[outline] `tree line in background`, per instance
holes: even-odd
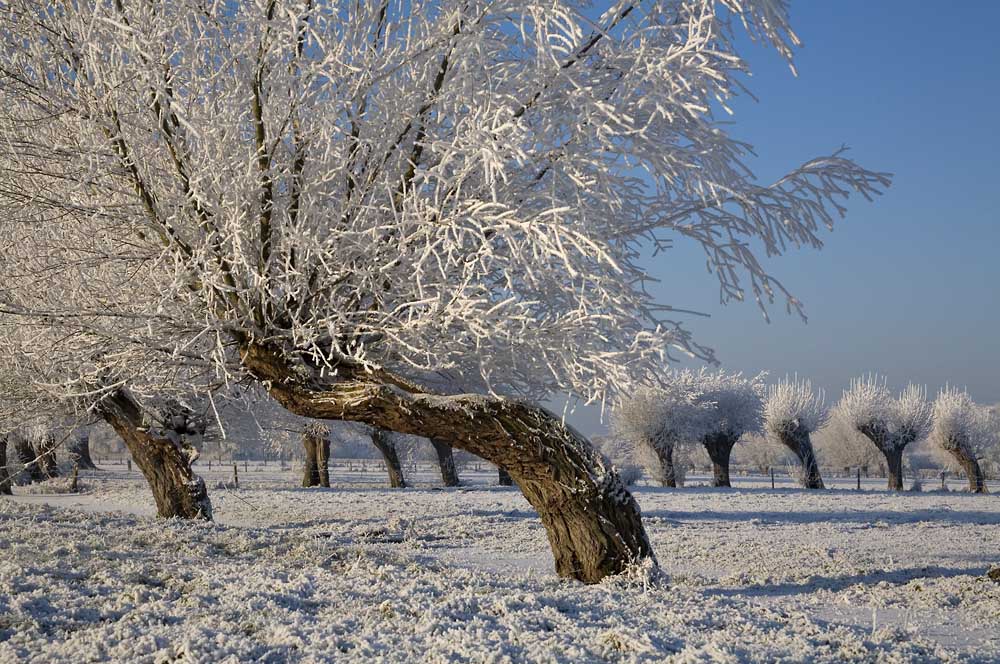
[[[968,392],[948,385],[930,402],[923,388],[909,384],[896,396],[889,390],[886,379],[874,374],[855,379],[835,406],[826,408],[822,392],[815,391],[810,381],[793,378],[766,387],[763,374],[750,378],[722,371],[686,370],[666,374],[660,387],[640,390],[624,400],[614,416],[614,437],[605,447],[618,463],[638,462],[652,479],[669,488],[682,485],[686,466],[695,452],[701,450],[711,462],[714,486],[730,486],[730,461],[735,444],[742,439],[758,437],[754,451],[765,452],[769,443],[790,454],[797,461],[799,482],[807,489],[824,489],[814,442],[817,435],[824,438],[827,457],[842,466],[866,467],[877,464],[885,470],[890,490],[903,491],[903,454],[913,443],[926,439],[946,463],[959,467],[966,475],[971,492],[986,493],[983,463],[988,457],[1000,458],[1000,414],[997,409],[974,403]]]
[[[883,377],[871,375],[857,379],[831,409],[809,381],[793,378],[765,386],[762,374],[751,378],[722,371],[688,370],[669,373],[662,388],[639,390],[614,411],[613,433],[599,444],[619,470],[625,468],[629,485],[639,478],[628,468],[639,465],[649,480],[666,487],[683,487],[688,467],[710,465],[713,487],[730,487],[730,464],[734,456],[763,475],[792,458],[799,483],[807,489],[824,489],[820,459],[830,466],[867,472],[877,467],[887,478],[889,490],[903,490],[903,455],[915,442],[924,441],[938,462],[965,474],[970,492],[987,493],[985,464],[1000,464],[1000,409],[974,403],[967,391],[947,386],[929,403],[917,386],[909,385],[897,396],[892,396]],[[223,407],[214,424],[205,414],[177,420],[190,463],[203,454],[215,454],[219,462],[241,459],[299,460],[302,465],[302,487],[330,487],[329,466],[331,458],[382,458],[391,488],[406,488],[403,460],[436,459],[444,487],[461,485],[455,455],[448,444],[351,423],[328,424],[291,417],[265,400]],[[95,470],[90,449],[96,437],[91,427],[71,428],[38,424],[0,437],[0,493],[10,494],[12,485],[43,481],[60,476],[55,451],[64,445],[70,465]],[[128,448],[113,434],[101,436],[100,452],[117,455]],[[511,484],[501,469],[497,482]]]

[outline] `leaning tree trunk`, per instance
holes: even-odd
[[[949,450],[964,470],[968,480],[970,492],[977,493],[987,493],[987,489],[984,474],[977,459],[973,456],[967,453],[959,447]]]
[[[405,488],[406,484],[395,444],[387,431],[379,427],[373,427],[371,434],[371,439],[373,444],[382,455],[388,472],[390,488]]]
[[[84,431],[74,438],[68,450],[68,454],[71,461],[75,463],[81,470],[99,470],[93,461],[90,453],[89,442],[89,433]]]
[[[438,458],[441,475],[444,486],[449,487],[459,486],[460,482],[451,445],[439,439],[431,439],[431,443],[434,448]]]
[[[713,487],[731,487],[730,474],[730,460],[732,449],[740,437],[728,433],[721,432],[707,435],[703,439],[703,443],[713,464]]]
[[[7,446],[9,437],[6,434],[0,437],[0,495],[12,495],[12,478],[8,466],[8,461]]]
[[[808,489],[825,489],[824,484],[822,480],[818,464],[811,441],[809,431],[798,425],[778,433],[778,437],[781,443],[795,454],[802,466],[802,485]]]
[[[29,440],[22,434],[16,436],[15,445],[17,456],[23,467],[23,472],[27,477],[29,483],[44,482],[44,476],[41,469],[39,458]]]
[[[558,575],[592,583],[624,571],[641,560],[656,561],[641,520],[639,507],[616,473],[588,441],[547,410],[521,401],[481,395],[436,395],[384,371],[345,363],[338,364],[335,375],[317,368],[309,375],[303,375],[301,357],[292,362],[276,348],[246,342],[240,351],[243,364],[288,411],[312,418],[354,421],[427,438],[441,438],[508,471],[537,512],[548,534]]]
[[[55,437],[50,433],[46,433],[43,437],[41,441],[35,449],[37,455],[39,459],[42,474],[48,479],[59,477],[59,472],[57,460],[55,452],[56,444]]]
[[[503,468],[498,468],[498,484],[501,486],[513,486],[514,483],[512,478],[508,471]]]
[[[159,516],[211,520],[212,510],[204,480],[193,472],[191,465],[198,455],[196,450],[185,443],[177,433],[172,431],[168,434],[154,433],[144,421],[139,404],[123,389],[119,389],[108,396],[98,404],[98,411],[122,439],[152,490]]]

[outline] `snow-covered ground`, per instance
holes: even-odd
[[[387,490],[370,462],[367,471],[336,469],[332,489],[299,489],[295,471],[241,469],[241,490],[222,488],[232,471],[205,470],[217,518],[214,524],[170,522],[152,518],[152,500],[140,476],[117,467],[83,477],[84,495],[29,494],[21,487],[13,499],[0,499],[0,662],[457,661],[465,662],[580,661],[1000,661],[1000,586],[983,577],[992,562],[1000,562],[1000,498],[949,492],[887,494],[874,479],[859,493],[848,479],[821,493],[770,486],[770,480],[737,478],[737,488],[635,489],[665,577],[638,575],[589,587],[556,579],[543,528],[518,490],[489,486],[494,474],[465,472],[466,488],[434,489],[429,467],[415,475],[416,489]]]

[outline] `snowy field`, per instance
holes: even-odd
[[[517,490],[490,486],[494,474],[465,472],[461,489],[434,489],[429,468],[416,474],[416,489],[386,490],[371,463],[367,472],[336,469],[332,489],[299,489],[295,471],[241,469],[241,490],[222,488],[232,472],[201,469],[209,484],[217,521],[213,524],[160,521],[152,518],[152,500],[140,476],[116,466],[82,476],[84,495],[31,494],[19,487],[14,498],[0,500],[0,662],[454,661],[485,662],[996,661],[1000,660],[1000,586],[983,577],[992,562],[1000,562],[1000,497],[946,492],[891,494],[877,489],[885,480],[870,480],[859,493],[846,478],[822,493],[770,486],[770,480],[737,478],[733,490],[636,488],[647,528],[666,575],[642,574],[589,587],[556,579],[545,535],[535,514]]]

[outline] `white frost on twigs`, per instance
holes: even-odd
[[[940,391],[933,404],[933,423],[930,435],[930,439],[937,447],[946,452],[960,454],[969,458],[979,460],[986,456],[988,452],[1000,445],[1000,417],[992,410],[974,402],[968,392],[948,385]]]
[[[853,428],[869,437],[877,446],[889,450],[898,450],[928,435],[930,431],[932,412],[931,404],[927,401],[925,388],[909,383],[896,398],[889,391],[885,378],[874,373],[853,380],[837,405],[838,414]]]
[[[652,377],[672,353],[712,357],[644,287],[649,278],[638,246],[665,249],[680,239],[705,253],[724,300],[754,298],[763,308],[778,297],[794,312],[802,306],[759,260],[798,246],[821,246],[821,233],[843,215],[848,194],[871,198],[890,184],[889,176],[861,168],[840,151],[808,161],[768,186],[760,184],[744,163],[753,149],[730,136],[714,111],[742,91],[748,66],[736,48],[738,26],[788,59],[797,44],[783,0],[672,0],[644,4],[534,1],[389,3],[277,0],[269,13],[254,2],[65,3],[57,0],[8,0],[0,17],[0,108],[0,235],[6,242],[0,267],[4,312],[58,332],[44,337],[41,362],[56,365],[49,378],[69,393],[90,387],[95,366],[118,382],[140,381],[150,371],[170,384],[157,365],[201,367],[184,380],[239,373],[233,347],[245,339],[264,340],[302,360],[298,371],[329,378],[339,365],[379,369],[416,381],[447,372],[466,390],[536,398],[562,391],[600,402]]]
[[[805,379],[787,378],[768,387],[763,413],[766,431],[770,434],[778,436],[794,430],[812,433],[824,426],[828,419],[829,414],[824,402],[824,396],[821,390],[814,390],[811,381]]]

